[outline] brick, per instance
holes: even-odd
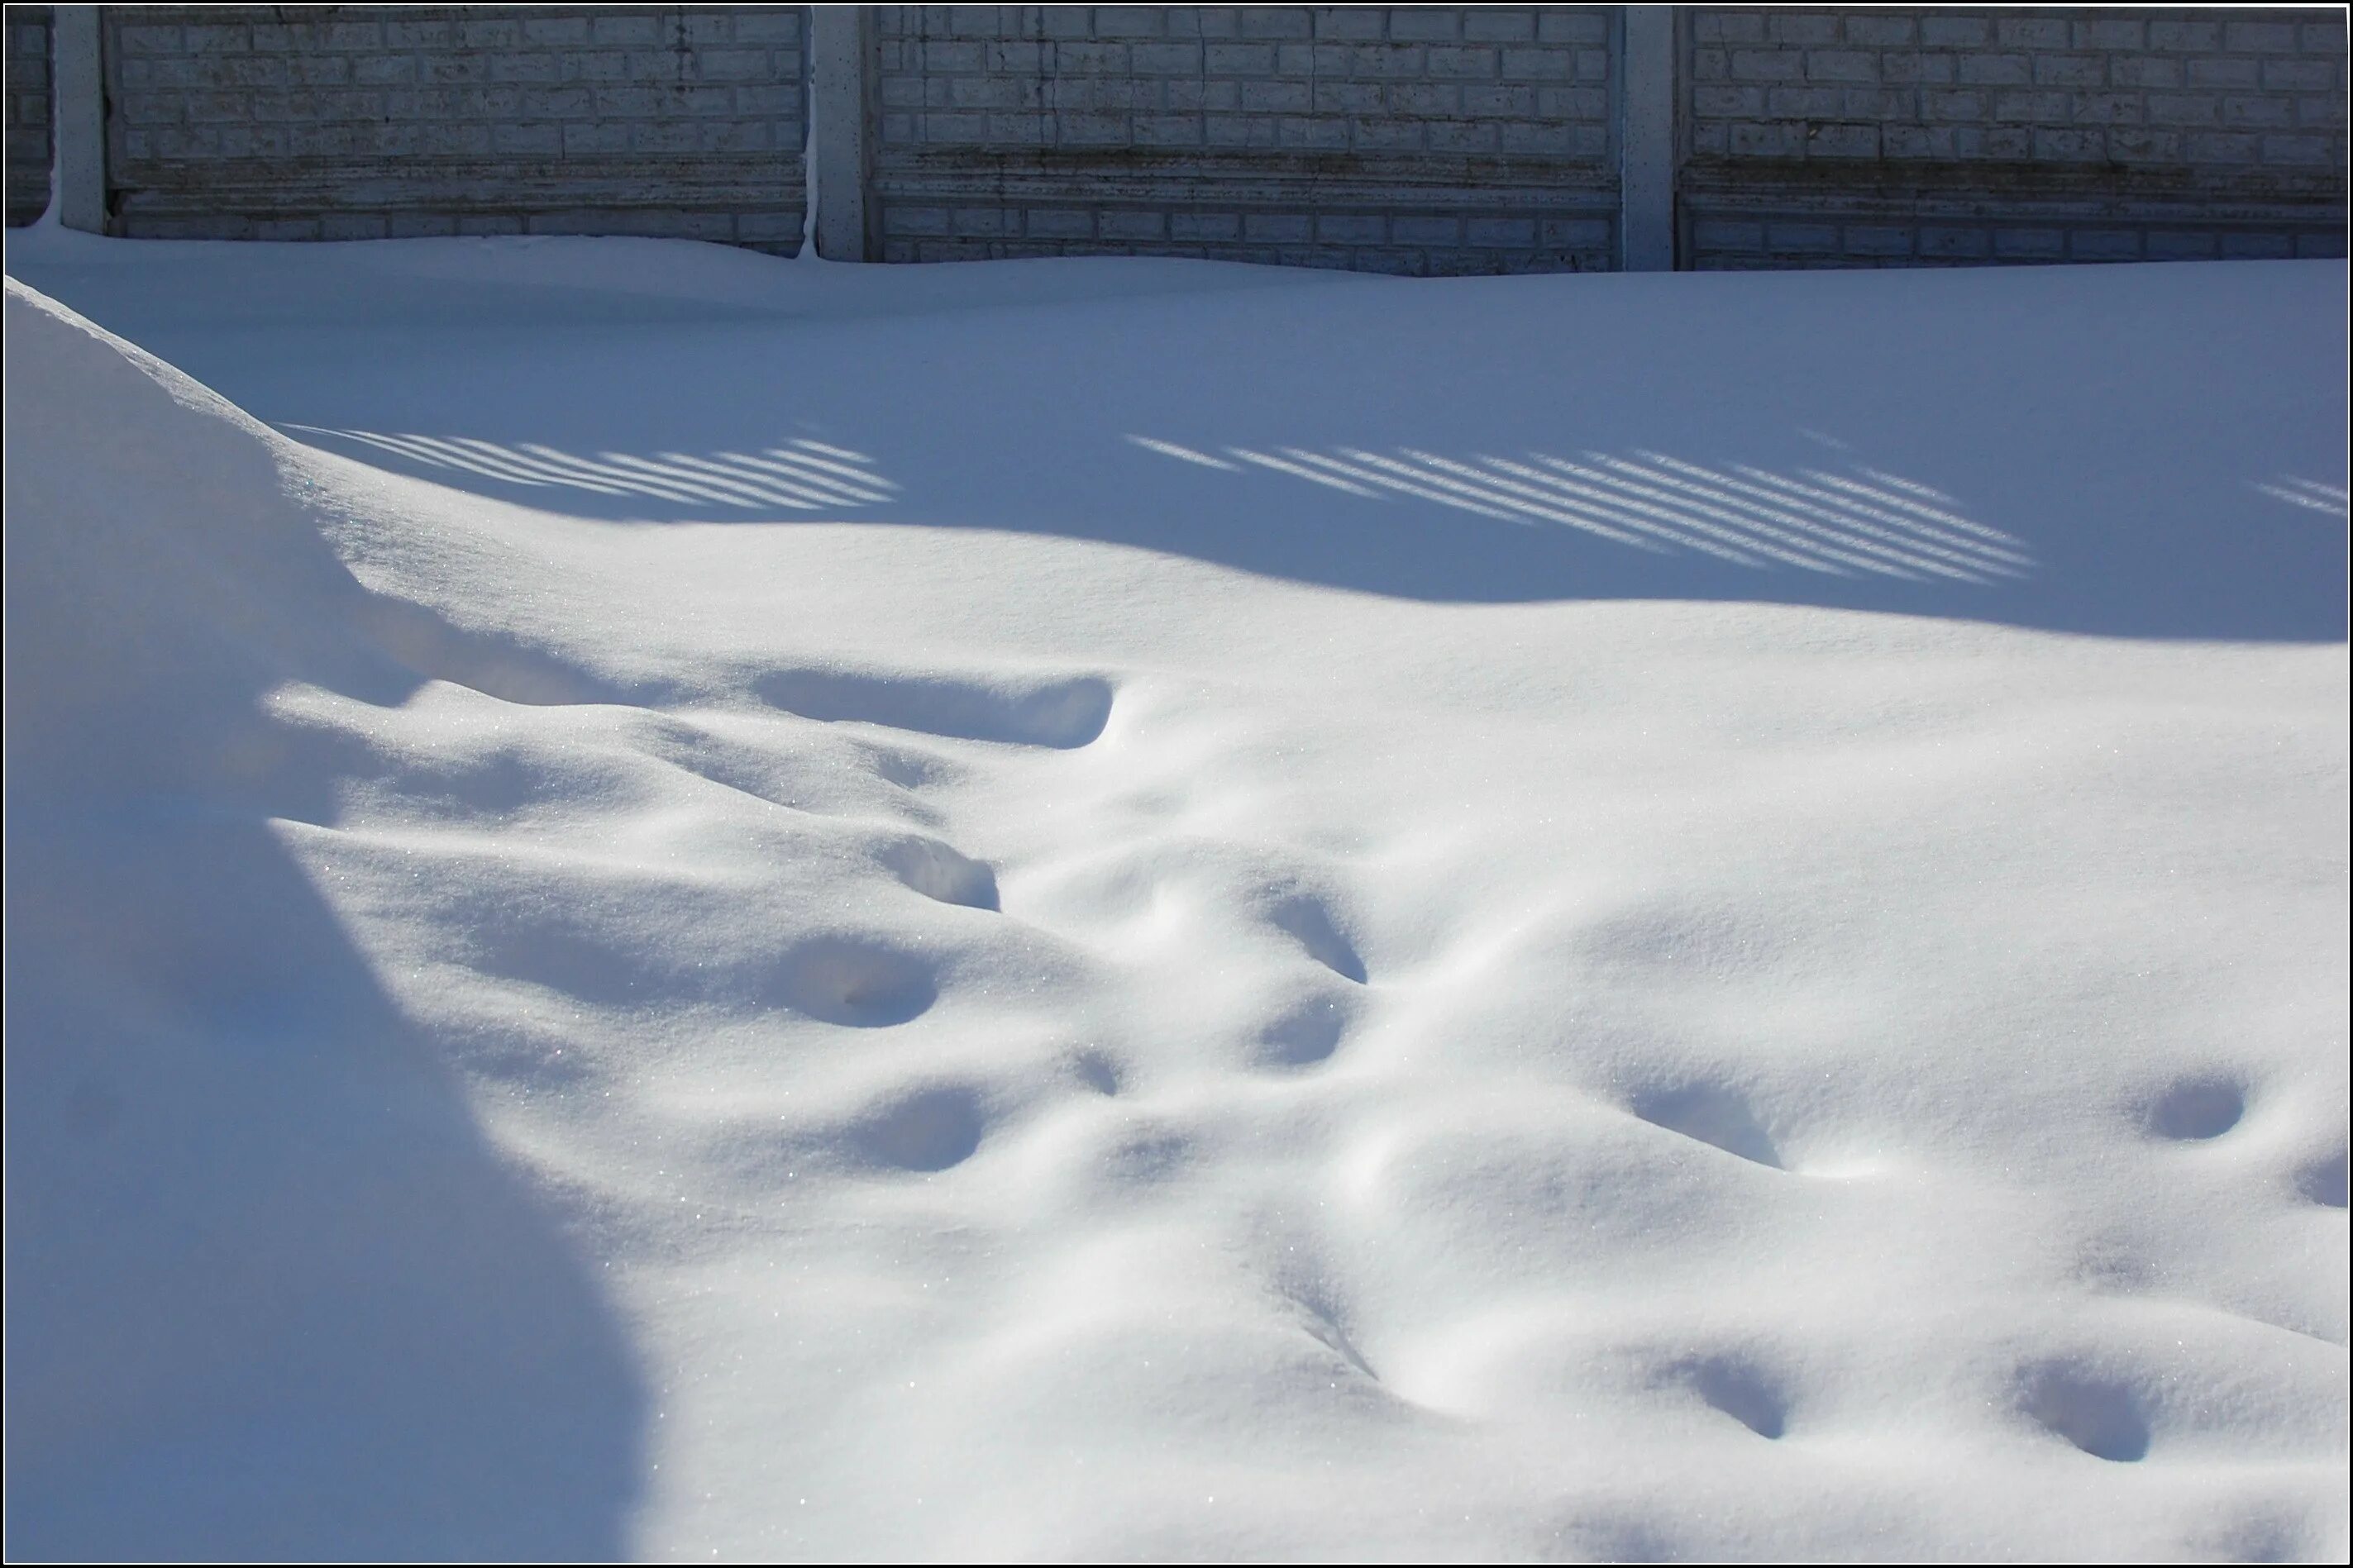
[[[2255,134],[2243,132],[2201,132],[2186,135],[2183,143],[2186,159],[2192,163],[2234,163],[2250,164],[2257,162],[2263,143]],[[2316,148],[2325,148],[2325,138],[2310,138]],[[2279,139],[2291,142],[2295,138]]]
[[[2076,93],[2073,98],[2070,118],[2078,122],[2106,125],[2137,123],[2142,119],[2144,104],[2140,95],[2133,93]]]
[[[2264,135],[2261,141],[2261,155],[2263,163],[2284,164],[2342,164],[2345,153],[2342,140],[2321,135]]]
[[[1472,217],[1465,223],[1465,241],[1470,247],[1488,249],[1533,246],[1535,239],[1535,221],[1530,219]]]
[[[1229,241],[1239,239],[1242,224],[1238,214],[1172,214],[1169,220],[1170,238],[1182,241]]]
[[[1494,42],[1518,42],[1533,40],[1535,36],[1535,16],[1529,13],[1480,7],[1467,10],[1461,17],[1461,36],[1467,40]]]
[[[2037,54],[2032,59],[2032,79],[2038,86],[2099,87],[2106,83],[2106,62],[2104,57],[2049,54]]]
[[[1239,84],[1240,107],[1246,111],[1309,113],[1314,107],[1310,82],[1295,80],[1268,80],[1264,81],[1245,81]]]
[[[1466,85],[1462,89],[1463,110],[1467,115],[1500,119],[1530,117],[1535,112],[1536,89],[1523,85]]]
[[[2177,60],[2149,57],[2111,58],[2109,64],[2109,81],[2111,86],[2160,89],[2178,87],[2182,83],[2182,63]]]
[[[2138,259],[2142,253],[2142,236],[2135,230],[2077,230],[2068,236],[2069,254],[2076,259],[2107,260]]]
[[[1392,113],[1429,118],[1456,116],[1461,111],[1460,89],[1447,83],[1395,83],[1385,89],[1386,105]],[[1540,106],[1547,95],[1539,93]]]
[[[1722,81],[1729,78],[1729,56],[1727,50],[1713,47],[1694,48],[1690,58],[1690,72],[1693,81],[1704,83]]]
[[[1177,41],[1129,46],[1130,68],[1136,75],[1176,75],[1198,76],[1204,70],[1204,46],[1194,42]]]
[[[2341,232],[2327,234],[2305,234],[2295,237],[2296,254],[2299,258],[2337,259],[2344,258],[2347,254],[2346,241]]]
[[[1540,43],[1598,46],[1607,43],[1609,23],[1598,6],[1564,11],[1549,9],[1538,11],[1537,19],[1537,38]]]
[[[1270,117],[1212,113],[1205,119],[1205,142],[1208,146],[1226,148],[1271,147],[1276,144],[1278,134],[1277,121]]]
[[[2232,20],[2224,26],[2224,47],[2232,53],[2261,52],[2292,53],[2297,48],[2297,28],[2295,24],[2283,22],[2259,22]]]
[[[1818,49],[1808,51],[1805,57],[1805,78],[1810,81],[1875,83],[1879,79],[1876,56],[1865,51]]]
[[[1388,35],[1391,39],[1405,42],[1450,42],[1461,36],[1458,17],[1451,7],[1427,7],[1392,8],[1389,13]]]
[[[2347,120],[2346,100],[2341,97],[2331,95],[2305,97],[2297,100],[2297,117],[2299,125],[2308,128],[2344,127]]]
[[[2128,16],[2096,16],[2075,21],[2073,25],[2071,42],[2075,48],[2083,49],[2118,50],[2137,50],[2145,47],[2146,35],[2143,20]]]
[[[1852,120],[1869,120],[1882,121],[1910,121],[1918,119],[1916,94],[1908,89],[1889,89],[1853,88],[1840,91],[1836,116]]]
[[[738,10],[733,15],[733,37],[738,44],[769,43],[798,46],[802,38],[802,13],[797,7],[769,10]]]
[[[1204,142],[1204,121],[1202,117],[1190,115],[1136,115],[1131,122],[1133,138],[1139,146],[1199,146]]]
[[[2001,91],[1993,95],[1991,111],[1994,119],[2010,121],[2024,121],[2048,124],[2066,121],[2069,116],[2070,95],[2059,91]]]
[[[1250,6],[1237,13],[1239,37],[1249,39],[1308,39],[1315,35],[1309,12],[1301,8],[1264,6]]]
[[[1924,118],[1934,121],[1977,121],[1984,118],[1986,108],[1985,95],[1977,91],[1923,90],[1920,96]]]
[[[1271,75],[1275,68],[1274,47],[1269,44],[1217,43],[1201,46],[1203,68],[1211,74],[1227,75]]]
[[[1961,57],[1957,62],[1957,79],[1962,84],[2000,86],[2027,85],[2032,80],[2031,62],[2028,56],[2014,54],[1968,54]]]
[[[2147,119],[2154,124],[2214,124],[2220,120],[2220,98],[2211,94],[2170,94],[2152,93],[2146,100]]]
[[[1352,123],[1351,146],[1359,151],[1396,152],[1422,150],[1422,127],[1417,123],[1377,119],[1358,119]]]
[[[2221,27],[2213,22],[2180,20],[2151,20],[2147,27],[2148,47],[2154,50],[2177,52],[2211,53],[2221,47]]]
[[[2147,256],[2153,260],[2205,259],[2217,255],[2219,236],[2210,233],[2194,233],[2154,231],[2146,236],[2145,247]]]
[[[1315,222],[1315,237],[1322,243],[1347,245],[1378,245],[1387,239],[1388,220],[1375,216],[1351,215],[1319,215]]]
[[[2227,95],[2222,99],[2221,116],[2223,124],[2234,127],[2273,129],[2291,127],[2295,120],[2293,100],[2275,97],[2253,95]]]
[[[1768,226],[1761,247],[1773,254],[1831,254],[1838,249],[1838,231],[1834,226],[1820,224],[1777,223]]]
[[[1990,43],[1992,38],[1991,28],[1988,21],[1980,17],[1923,16],[1919,21],[1920,42],[1925,46],[1937,47],[1980,48]]]
[[[1307,216],[1296,215],[1249,214],[1244,218],[1244,237],[1252,242],[1272,244],[1306,242],[1311,237],[1311,221]]]
[[[1851,44],[1876,47],[1905,47],[1915,42],[1916,29],[1914,17],[1865,12],[1850,12],[1841,17],[1841,29],[1844,41]]]
[[[1093,13],[1093,30],[1098,37],[1155,38],[1164,36],[1163,8],[1140,6],[1136,7],[1096,7]]]
[[[1796,124],[1769,122],[1733,122],[1729,128],[1729,152],[1736,157],[1785,158],[1802,155],[1806,145],[1803,128]]]
[[[1879,128],[1869,124],[1817,124],[1809,126],[1806,146],[1809,156],[1830,157],[1873,158],[1879,155]]]
[[[2342,55],[2348,53],[2348,24],[2341,19],[2336,22],[2310,22],[2304,24],[2300,37],[2301,47],[2305,51]]]
[[[1992,235],[1993,253],[1999,258],[2016,260],[2056,260],[2064,254],[2065,237],[2058,231],[2032,229],[1996,229]]]
[[[2183,63],[2187,85],[2202,88],[2254,88],[2261,85],[2263,60],[2253,58],[2216,57],[2209,58],[2190,58]]]
[[[1313,35],[1315,38],[1355,42],[1378,39],[1384,36],[1387,14],[1378,8],[1350,6],[1318,9],[1312,13]]]
[[[1721,117],[1760,117],[1766,110],[1767,89],[1751,86],[1694,86],[1692,95],[1693,110],[1697,115]]]
[[[1390,237],[1398,244],[1454,246],[1461,242],[1461,219],[1451,216],[1400,216],[1390,220]]]
[[[1476,154],[1500,152],[1500,126],[1491,122],[1461,121],[1434,121],[1425,127],[1426,146],[1430,153],[1444,154]]]
[[[2262,85],[2268,89],[2289,90],[2327,90],[2337,86],[2337,68],[2327,60],[2275,58],[2261,61]]]
[[[1838,42],[1841,20],[1835,14],[1806,13],[1778,9],[1767,13],[1766,31],[1767,37],[1777,43],[1805,45],[1830,45]]]
[[[1844,252],[1852,255],[1870,257],[1910,256],[1914,251],[1915,233],[1908,228],[1884,226],[1851,226],[1844,227],[1842,237]]]
[[[1498,76],[1500,57],[1495,48],[1472,46],[1432,47],[1427,51],[1426,68],[1431,77],[1469,79],[1490,79]]]
[[[1896,53],[1883,53],[1880,58],[1881,80],[1887,84],[1947,85],[1954,81],[1956,75],[1955,57],[1947,55],[1928,55]]]
[[[2290,237],[2277,234],[2235,233],[2222,235],[2221,247],[2224,258],[2283,258],[2294,255],[2294,242]]]
[[[1773,88],[1767,94],[1767,113],[1776,118],[1804,119],[1816,117],[1833,118],[1838,114],[1841,98],[1841,90],[1833,87]]]
[[[2097,129],[2040,127],[2033,132],[2033,155],[2038,161],[2057,162],[2102,161],[2106,155],[2105,135]]]
[[[1761,252],[1764,243],[1764,230],[1761,223],[1719,220],[1702,220],[1694,224],[1693,237],[1695,246],[1704,250],[1752,254]]]
[[[1741,81],[1796,81],[1803,79],[1805,57],[1799,50],[1736,50],[1729,56],[1732,79]]]
[[[1990,235],[1982,228],[1924,226],[1917,236],[1918,254],[1925,257],[1951,258],[1985,257],[1992,251]]]
[[[2068,21],[2009,15],[2002,15],[1995,20],[1996,43],[2004,48],[2046,49],[2066,49],[2071,44],[2071,30]]]
[[[2177,132],[2123,127],[2107,130],[2105,137],[2109,159],[2123,163],[2177,163],[2182,161],[2182,135]]]
[[[1349,68],[1359,77],[1393,79],[1422,76],[1426,68],[1425,48],[1419,45],[1359,45],[1348,51]],[[1518,51],[1505,50],[1506,61],[1514,53],[1531,54],[1546,51]]]

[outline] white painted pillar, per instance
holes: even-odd
[[[816,235],[818,255],[828,260],[860,261],[880,259],[871,237],[868,202],[872,132],[870,112],[873,41],[871,6],[817,4],[811,7],[810,114],[815,153]]]
[[[1672,270],[1675,265],[1675,137],[1677,81],[1675,7],[1665,4],[1624,6],[1620,95],[1620,268],[1628,271]]]
[[[99,7],[85,5],[56,6],[52,14],[54,163],[58,221],[65,227],[102,234],[106,226],[105,114]]]

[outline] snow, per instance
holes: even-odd
[[[11,237],[7,315],[7,1550],[24,1557],[2344,1558],[2348,1542],[2346,364],[2342,263],[1412,281],[1146,260],[860,268],[643,241],[427,241],[312,247],[103,241],[49,228]]]

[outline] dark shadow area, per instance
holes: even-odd
[[[1271,269],[1169,262],[1005,263],[892,268],[787,265],[671,247],[670,293],[530,284],[533,253],[468,253],[480,277],[408,276],[398,247],[116,246],[11,260],[18,273],[321,448],[484,495],[586,518],[700,521],[859,521],[1000,530],[1115,542],[1307,583],[1423,600],[1681,599],[1820,605],[2127,637],[2331,641],[2344,637],[2345,293],[2341,263],[2267,262],[1810,274],[1567,276],[1427,281],[1293,273],[1279,287],[1228,287]]]
[[[249,433],[173,401],[127,359],[9,300],[6,565],[6,1552],[13,1560],[561,1560],[620,1558],[639,1486],[646,1397],[625,1330],[554,1213],[489,1147],[435,1047],[387,997],[338,917],[271,830],[273,818],[332,821],[336,774],[304,736],[262,712],[264,692],[299,678],[376,703],[399,701],[420,679],[355,632],[370,604]],[[118,437],[114,461],[90,464],[88,450]],[[158,495],[185,500],[186,513],[154,516]]]

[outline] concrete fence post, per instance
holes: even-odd
[[[816,239],[818,257],[830,260],[867,261],[879,259],[875,218],[869,197],[872,162],[872,119],[874,37],[872,6],[818,4],[811,7],[811,101],[808,109],[815,153]]]
[[[1666,4],[1623,6],[1620,102],[1620,268],[1624,270],[1673,270],[1675,264],[1676,7]]]
[[[58,5],[53,14],[53,79],[57,212],[62,226],[99,234],[106,232],[106,172],[104,79],[100,54],[100,17],[97,5]]]

